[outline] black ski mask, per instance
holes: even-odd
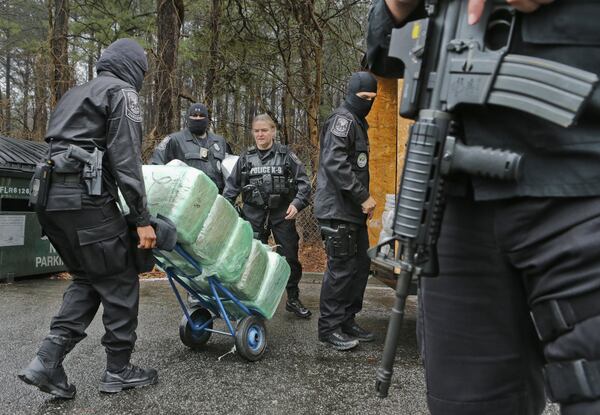
[[[354,72],[350,78],[347,89],[347,94],[344,102],[344,106],[357,116],[364,119],[370,111],[374,101],[365,99],[355,95],[360,92],[377,92],[377,80],[370,72]]]
[[[195,103],[190,106],[187,113],[187,125],[191,133],[195,135],[204,135],[207,130],[209,121],[208,118],[208,113],[207,109],[205,105],[199,103]],[[202,119],[195,119],[189,118],[193,116],[200,116],[205,117]]]

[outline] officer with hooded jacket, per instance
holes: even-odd
[[[71,88],[59,101],[50,119],[46,135],[53,167],[46,205],[37,207],[39,220],[45,233],[62,258],[73,278],[63,297],[63,304],[52,320],[49,332],[31,363],[19,373],[20,379],[60,398],[74,398],[76,387],[69,383],[62,364],[64,358],[86,335],[85,331],[102,303],[105,333],[101,341],[106,350],[107,364],[100,383],[100,392],[114,393],[128,388],[148,385],[157,382],[157,372],[153,369],[143,369],[130,363],[130,357],[135,345],[139,296],[139,283],[135,249],[150,249],[155,246],[156,236],[150,221],[141,166],[141,113],[138,96],[147,68],[145,52],[138,43],[130,39],[120,39],[110,45],[103,53],[97,63],[97,77],[83,85]],[[134,235],[128,234],[128,226],[117,205],[119,188],[131,212],[128,219],[135,229]]]
[[[228,146],[224,138],[208,130],[209,122],[207,107],[199,102],[191,105],[187,112],[186,121],[187,127],[181,131],[173,133],[163,139],[154,152],[151,159],[151,164],[165,164],[175,159],[180,160],[191,166],[200,170],[210,177],[217,186],[221,194],[225,186],[225,182],[222,170],[222,163],[228,151]]]
[[[565,128],[517,110],[496,105],[459,107],[455,114],[462,127],[466,144],[505,149],[522,153],[521,177],[514,181],[501,181],[486,177],[464,176],[447,187],[446,204],[438,246],[440,274],[437,278],[422,278],[419,297],[422,347],[427,381],[427,397],[430,414],[443,415],[540,415],[548,400],[559,403],[561,415],[600,415],[600,237],[600,89],[597,85],[575,125]],[[515,26],[508,54],[553,60],[600,76],[600,2],[584,0],[505,0],[493,4],[514,7]],[[404,69],[401,61],[387,57],[392,29],[427,13],[421,0],[375,0],[369,16],[366,63],[377,76],[402,77]],[[481,19],[486,1],[469,0],[467,14],[460,17],[472,24]],[[490,21],[490,28],[503,20]]]
[[[318,324],[318,335],[321,342],[338,350],[347,350],[357,346],[359,341],[373,341],[373,334],[359,326],[354,318],[361,309],[370,266],[367,250],[369,245],[366,221],[373,213],[375,202],[369,193],[369,145],[367,133],[368,127],[366,117],[370,110],[377,92],[377,82],[374,76],[367,72],[356,72],[349,78],[346,99],[341,106],[334,110],[322,127],[320,135],[320,154],[314,210],[320,225],[327,255],[327,264],[320,295],[320,316]]]
[[[256,144],[241,154],[228,179],[223,194],[233,205],[240,192],[243,200],[242,215],[252,225],[255,237],[266,243],[272,231],[278,252],[285,257],[291,269],[291,273],[286,287],[287,295],[286,310],[293,313],[300,318],[309,318],[313,313],[300,302],[298,285],[302,275],[302,268],[298,259],[299,237],[295,225],[296,215],[309,204],[311,186],[303,165],[296,155],[286,146],[275,142],[276,127],[274,122],[268,114],[260,114],[253,119],[252,130]]]

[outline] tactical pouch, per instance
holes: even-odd
[[[340,224],[335,228],[321,225],[321,234],[325,245],[325,249],[328,256],[334,258],[341,258],[354,256],[357,252],[356,233],[354,229],[348,224]]]
[[[47,204],[49,190],[51,183],[51,175],[53,166],[51,160],[43,160],[45,161],[36,165],[35,171],[30,183],[29,190],[29,205],[33,207],[37,211],[44,210]]]
[[[41,211],[45,210],[47,204],[48,196],[51,184],[52,171],[55,163],[51,160],[52,139],[50,141],[47,157],[41,162],[37,164],[29,186],[29,205],[33,207],[37,211]]]
[[[277,194],[272,194],[270,195],[269,196],[269,208],[274,209],[274,208],[278,208],[281,204],[281,195]]]

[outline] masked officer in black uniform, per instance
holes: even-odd
[[[209,120],[206,106],[196,102],[188,109],[186,121],[187,127],[181,131],[171,134],[161,141],[152,155],[151,164],[165,164],[174,159],[183,161],[190,166],[200,170],[210,177],[217,186],[221,194],[225,185],[221,164],[226,154],[228,147],[225,138],[208,131]]]
[[[309,204],[311,186],[303,165],[296,155],[286,146],[274,142],[276,131],[275,123],[267,114],[255,116],[252,125],[253,133],[256,143],[241,155],[228,178],[223,196],[233,204],[241,192],[243,201],[242,216],[252,224],[256,238],[266,243],[271,232],[277,245],[277,252],[285,257],[292,271],[287,285],[287,296],[286,309],[301,318],[308,318],[312,313],[300,302],[298,285],[302,275],[302,268],[298,259],[299,237],[295,227],[295,216]]]
[[[367,72],[356,72],[350,78],[344,103],[331,114],[322,127],[320,137],[320,157],[314,211],[320,225],[327,252],[327,264],[320,296],[320,315],[318,329],[320,341],[339,350],[346,350],[357,346],[359,341],[372,341],[374,336],[356,323],[355,316],[361,309],[371,261],[367,257],[368,239],[366,220],[370,218],[376,203],[369,193],[369,146],[367,133],[368,125],[365,118],[370,110],[377,92],[377,82],[374,76]]]
[[[149,249],[155,246],[156,236],[150,222],[141,167],[141,113],[138,97],[147,67],[147,60],[143,49],[132,39],[120,39],[109,46],[101,56],[96,66],[98,77],[83,85],[70,89],[58,103],[50,119],[46,139],[50,144],[50,155],[54,163],[46,206],[37,205],[39,220],[45,233],[62,258],[74,280],[64,294],[62,307],[52,320],[49,334],[43,341],[35,358],[19,375],[22,380],[58,397],[73,398],[77,389],[69,383],[61,361],[86,335],[85,331],[102,303],[105,334],[101,340],[107,354],[107,367],[100,383],[100,391],[112,393],[128,388],[148,385],[157,382],[157,370],[140,368],[130,363],[130,356],[135,345],[139,296],[139,280],[127,225],[117,206],[117,186],[120,190],[131,212],[129,218],[137,229],[139,248]]]
[[[498,106],[464,108],[457,114],[463,126],[465,143],[512,150],[523,154],[522,175],[516,183],[471,177],[469,188],[450,188],[438,246],[440,265],[440,277],[421,280],[422,334],[430,413],[434,415],[486,415],[542,414],[545,405],[544,380],[548,399],[559,403],[562,415],[585,415],[600,414],[600,214],[600,92],[597,87],[575,127],[563,128],[524,113]],[[521,12],[510,53],[550,59],[600,75],[600,3],[582,0],[521,0],[507,2]],[[408,0],[376,0],[369,16],[367,61],[374,73],[394,76],[402,73],[402,64],[385,58],[391,29],[405,20],[419,2]],[[470,0],[469,22],[473,23],[481,16],[484,0]],[[415,13],[424,14],[419,6]]]

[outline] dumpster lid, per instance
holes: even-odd
[[[48,144],[44,142],[35,142],[27,140],[13,138],[4,136],[0,136],[0,170],[9,170],[27,172],[33,172],[36,164],[47,154],[48,148]]]

